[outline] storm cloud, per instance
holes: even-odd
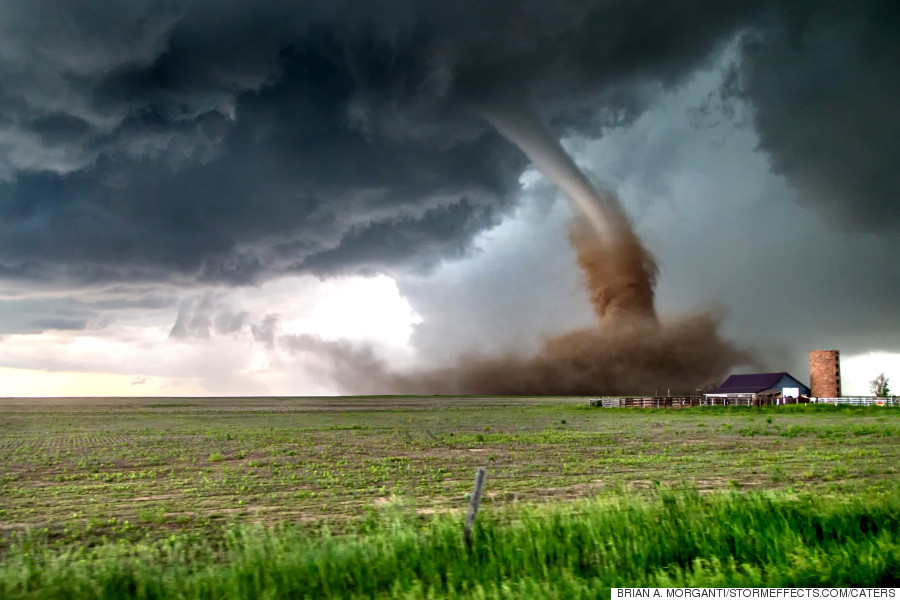
[[[900,119],[896,106],[900,106],[900,9],[895,2],[877,0],[862,2],[788,3],[764,26],[747,34],[742,41],[740,67],[729,84],[732,93],[749,101],[753,108],[753,122],[760,139],[760,148],[767,153],[773,172],[784,175],[798,191],[800,201],[820,211],[833,227],[862,231],[897,231],[900,224]]]
[[[246,284],[287,273],[341,274],[430,268],[445,258],[466,255],[475,234],[497,224],[515,202],[525,158],[471,110],[486,97],[532,95],[540,113],[559,130],[600,135],[605,128],[628,125],[663,88],[676,85],[738,31],[758,22],[764,9],[756,2],[657,3],[651,11],[633,2],[395,2],[374,4],[349,0],[341,2],[123,3],[101,7],[78,3],[22,2],[3,5],[0,72],[0,272],[5,278],[78,282],[149,280]]]

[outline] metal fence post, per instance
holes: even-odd
[[[475,482],[473,492],[470,501],[468,512],[464,526],[464,539],[467,546],[471,548],[471,531],[475,521],[481,498],[484,484],[486,477],[486,469],[483,467],[479,467],[476,474]]]

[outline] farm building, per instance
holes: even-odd
[[[731,375],[717,388],[703,395],[708,403],[714,403],[725,402],[731,404],[748,404],[757,405],[761,403],[780,404],[787,398],[798,398],[802,396],[808,397],[811,389],[786,372],[767,373]]]

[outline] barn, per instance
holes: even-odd
[[[717,388],[703,395],[706,404],[742,404],[746,405],[773,404],[781,404],[788,398],[808,397],[811,389],[786,372],[731,375]]]

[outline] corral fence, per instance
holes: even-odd
[[[590,406],[607,408],[620,407],[653,408],[669,408],[673,409],[688,408],[692,406],[701,406],[705,398],[694,396],[680,396],[674,397],[668,396],[666,397],[605,397],[593,398],[589,400]]]
[[[635,408],[678,409],[702,406],[768,406],[802,404],[821,404],[867,406],[900,406],[900,398],[894,397],[887,398],[867,397],[811,398],[802,397],[798,398],[786,398],[761,396],[757,398],[731,398],[696,396],[657,396],[655,397],[599,397],[589,399],[589,405],[593,407],[614,408],[626,407]]]

